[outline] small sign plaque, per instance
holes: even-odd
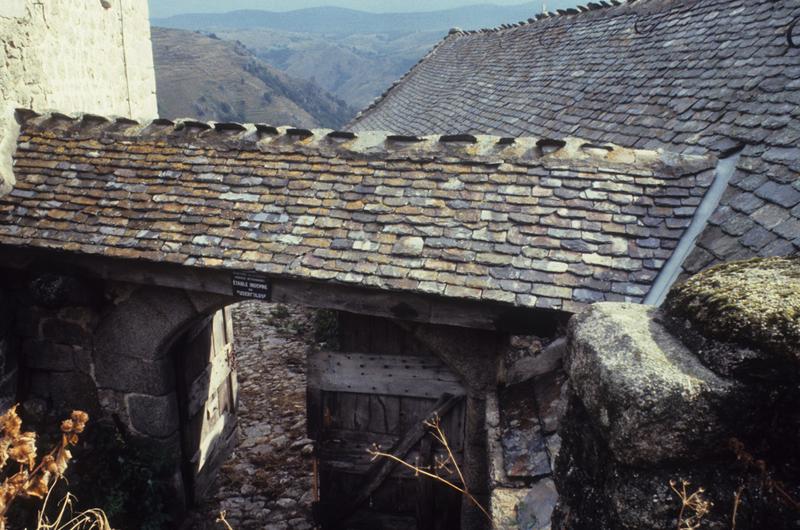
[[[256,274],[235,272],[232,276],[233,295],[246,298],[260,300],[269,300],[271,295],[271,284],[266,277]]]

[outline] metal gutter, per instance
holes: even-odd
[[[682,271],[682,265],[694,247],[697,239],[705,228],[711,216],[717,207],[734,173],[741,154],[741,148],[735,152],[724,158],[720,158],[715,169],[714,181],[704,196],[694,215],[691,223],[684,233],[673,253],[662,268],[643,302],[648,305],[661,306],[669,290]]]

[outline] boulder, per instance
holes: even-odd
[[[800,257],[756,259],[724,264],[704,271],[672,289],[665,302],[665,309],[673,318],[686,320],[700,336],[729,344],[737,344],[739,350],[754,350],[776,362],[783,361],[794,365],[795,376],[800,364]],[[704,358],[712,367],[725,371],[730,360],[723,356],[717,355]],[[752,359],[759,356],[747,352],[746,359]]]
[[[713,504],[712,509],[702,520],[702,530],[730,530],[735,493],[742,493],[738,509],[736,530],[753,530],[797,528],[800,523],[800,514],[763,486],[764,474],[739,462],[733,453],[716,458],[655,465],[630,466],[616,460],[593,425],[593,420],[572,392],[560,433],[565,442],[556,463],[554,477],[559,496],[552,523],[552,530],[656,530],[676,528],[682,500],[670,487],[671,481],[677,481],[676,487],[681,490],[680,481],[688,481],[687,491],[691,494],[703,488],[702,497]],[[795,498],[798,492],[787,481],[783,486]],[[792,468],[786,468],[783,478],[792,477]],[[770,463],[769,477],[776,471]]]
[[[735,406],[734,398],[739,390],[735,384],[722,378],[704,366],[681,341],[670,334],[658,321],[661,312],[654,308],[637,304],[597,303],[570,321],[569,333],[569,349],[565,364],[573,389],[616,458],[633,465],[696,456],[698,446],[705,446],[709,440],[717,440],[721,447],[730,433],[721,416],[725,406]]]
[[[800,258],[771,258],[727,264],[709,270],[672,289],[664,309],[628,304],[598,303],[571,319],[564,367],[570,378],[566,411],[559,428],[562,445],[555,464],[554,477],[560,496],[553,518],[554,530],[647,530],[657,528],[692,528],[752,530],[800,527],[800,378]],[[710,504],[700,523],[680,519],[682,494],[698,493]]]

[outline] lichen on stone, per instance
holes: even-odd
[[[672,289],[667,298],[665,307],[671,316],[688,319],[703,335],[723,341],[738,343],[799,362],[800,358],[800,257],[782,258],[760,258],[723,264],[700,273]]]

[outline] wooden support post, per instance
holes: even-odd
[[[477,395],[469,394],[466,401],[466,419],[464,449],[464,479],[468,489],[484,508],[489,512],[489,474],[488,457],[486,443],[486,428],[485,423],[486,401],[485,394]],[[465,497],[462,501],[461,518],[461,530],[484,530],[490,528],[490,523],[483,512]]]
[[[435,526],[435,512],[434,483],[432,479],[423,478],[417,481],[417,504],[416,511],[417,525],[417,530],[434,530]],[[432,469],[434,464],[433,447],[431,436],[424,436],[420,444],[420,457],[418,465],[424,469]]]

